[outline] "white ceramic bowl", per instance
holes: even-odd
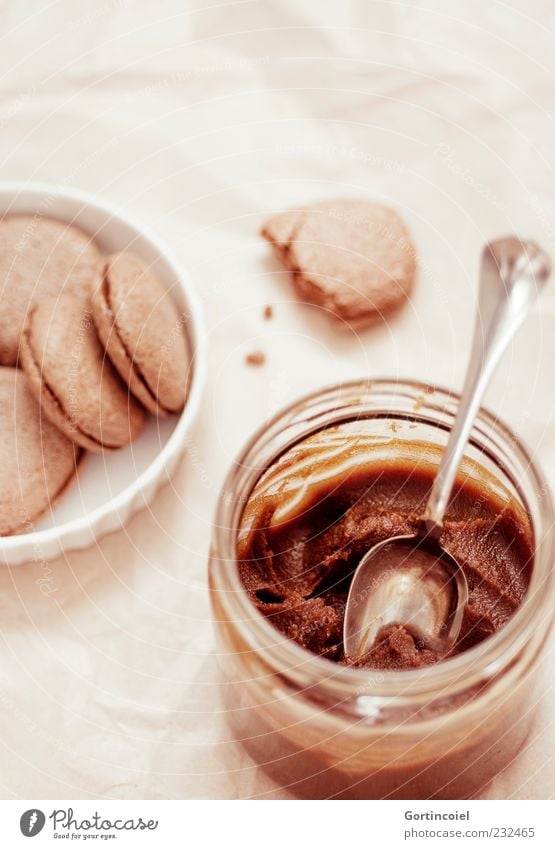
[[[187,402],[181,416],[158,420],[150,415],[141,437],[127,448],[102,454],[88,454],[73,485],[29,533],[0,538],[0,561],[13,566],[30,560],[45,561],[69,550],[84,548],[101,535],[119,528],[136,511],[147,505],[160,485],[174,469],[185,448],[187,434],[199,410],[206,359],[206,340],[199,301],[187,273],[161,242],[125,213],[104,202],[80,192],[48,184],[0,183],[0,217],[12,213],[22,213],[55,218],[75,224],[91,235],[104,253],[128,249],[149,264],[171,291],[187,319],[185,328],[194,357],[192,381]]]

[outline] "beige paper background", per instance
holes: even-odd
[[[120,532],[45,569],[37,564],[0,571],[0,794],[7,798],[286,797],[229,736],[219,696],[206,584],[206,562],[215,500],[225,472],[248,434],[287,401],[320,385],[368,374],[415,377],[460,388],[472,325],[479,248],[486,239],[510,230],[537,238],[555,256],[554,114],[555,92],[554,8],[550,2],[295,2],[125,2],[8,2],[2,4],[0,30],[0,178],[57,182],[95,192],[134,212],[166,239],[190,270],[206,309],[210,345],[208,385],[190,453],[169,486]],[[412,303],[388,324],[361,335],[338,335],[316,311],[295,303],[290,285],[256,233],[264,216],[284,206],[337,195],[370,196],[394,205],[404,214],[419,247],[422,269]],[[526,440],[554,484],[555,283],[504,359],[487,401]],[[553,656],[550,652],[538,732],[520,758],[482,794],[491,798],[547,798],[555,791]],[[264,369],[247,368],[243,356],[258,347],[267,353]],[[274,304],[275,320],[263,323],[262,308]]]

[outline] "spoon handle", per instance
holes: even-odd
[[[550,265],[548,257],[535,243],[510,236],[493,241],[485,246],[482,254],[477,313],[470,359],[457,413],[426,507],[423,518],[429,534],[441,530],[443,519],[467,442],[485,390],[499,361],[509,342],[527,315],[539,292],[549,277]]]

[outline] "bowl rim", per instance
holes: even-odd
[[[20,548],[26,547],[38,549],[43,545],[59,542],[76,534],[93,529],[99,525],[106,516],[122,511],[159,479],[169,463],[181,453],[186,433],[194,423],[199,411],[206,375],[207,337],[202,306],[188,271],[164,242],[134,215],[130,215],[118,205],[82,190],[53,183],[32,181],[24,182],[1,180],[0,185],[0,203],[10,194],[17,200],[33,195],[67,199],[82,205],[83,209],[91,207],[111,218],[118,219],[148,243],[169,265],[182,292],[188,315],[187,330],[192,349],[192,376],[185,406],[167,442],[147,467],[132,482],[108,501],[81,516],[53,527],[10,536],[0,537],[0,558],[5,554],[12,554]],[[29,214],[37,211],[38,203],[29,208]],[[0,217],[10,213],[1,210]],[[19,211],[12,214],[26,214]]]

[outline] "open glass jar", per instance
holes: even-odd
[[[237,559],[237,540],[244,508],[257,482],[279,457],[300,441],[329,427],[361,428],[375,440],[377,451],[403,452],[404,458],[428,445],[429,455],[438,459],[454,418],[458,396],[443,389],[418,383],[378,380],[345,384],[309,395],[280,413],[252,438],[234,465],[223,487],[215,518],[209,577],[228,715],[236,734],[257,760],[287,790],[301,797],[388,798],[469,798],[477,793],[514,758],[531,730],[537,699],[537,669],[552,622],[555,597],[553,509],[548,487],[530,457],[512,432],[483,409],[478,415],[466,453],[466,474],[481,475],[481,486],[516,502],[528,516],[534,539],[534,562],[527,596],[506,625],[481,643],[449,660],[421,669],[396,671],[352,668],[317,656],[284,638],[254,606],[240,582]]]

